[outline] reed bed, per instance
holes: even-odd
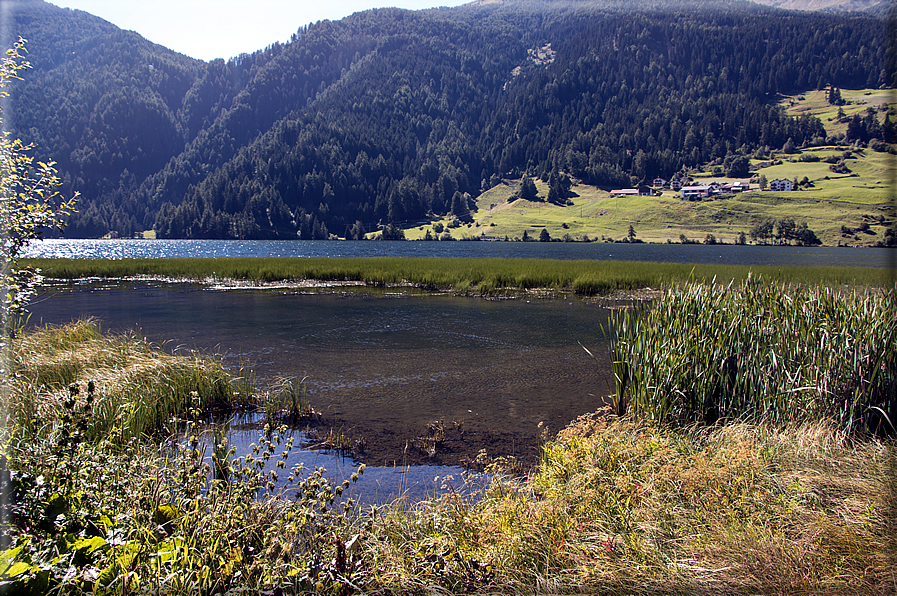
[[[895,281],[894,272],[886,268],[739,266],[616,261],[517,259],[471,259],[379,257],[375,258],[226,258],[204,259],[30,259],[24,264],[41,269],[45,276],[56,279],[110,278],[116,279],[146,276],[176,280],[211,281],[222,282],[236,280],[259,283],[315,281],[333,283],[359,282],[373,286],[408,285],[425,289],[479,295],[524,291],[535,287],[590,295],[608,294],[618,290],[654,288],[692,281],[741,281],[752,275],[761,275],[764,279],[791,283],[883,287],[892,287]]]
[[[826,287],[786,285],[751,278],[739,283],[688,284],[677,291],[666,292],[649,307],[613,313],[612,357],[618,405],[630,407],[636,415],[660,422],[762,420],[774,423],[831,419],[851,430],[893,431],[897,414],[897,291],[847,292]]]

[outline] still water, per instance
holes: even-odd
[[[368,242],[333,241],[142,240],[79,240],[53,239],[34,243],[28,247],[26,256],[52,258],[201,258],[224,257],[359,257],[392,256],[404,257],[515,258],[622,260],[687,263],[711,263],[737,265],[893,267],[897,264],[897,250],[821,247],[652,244],[477,242]]]
[[[219,290],[196,284],[97,281],[46,286],[32,306],[31,324],[57,324],[88,316],[97,317],[111,331],[135,330],[150,341],[220,355],[229,368],[250,364],[262,385],[282,376],[305,381],[309,399],[322,416],[315,426],[324,433],[331,428],[367,443],[360,457],[369,467],[368,479],[379,475],[383,493],[394,494],[398,485],[420,490],[420,480],[448,474],[460,477],[459,464],[485,450],[491,456],[514,456],[529,464],[536,463],[541,434],[556,432],[578,416],[601,407],[612,385],[604,336],[609,309],[580,299],[503,300],[381,293],[306,294],[295,291]],[[427,438],[440,431],[445,437],[431,453]],[[251,430],[236,441],[257,441],[257,430]],[[326,457],[314,451],[301,456],[312,459]],[[600,360],[594,361],[581,346],[587,346]]]
[[[420,465],[400,465],[366,466],[358,481],[352,482],[342,498],[352,498],[360,505],[387,504],[402,500],[408,503],[430,500],[447,493],[475,498],[484,492],[490,479],[489,474],[459,466],[418,464]],[[294,494],[296,487],[288,482],[287,475],[298,467],[297,480],[303,479],[319,468],[324,468],[324,477],[337,486],[359,471],[359,463],[356,458],[329,451],[310,448],[307,435],[300,429],[288,429],[282,434],[274,433],[282,439],[272,458],[267,463],[261,473],[278,472],[278,478],[273,491],[289,495]],[[262,444],[263,434],[258,428],[264,415],[237,416],[229,421],[228,446],[234,447],[237,454],[250,454],[254,446]],[[211,447],[215,431],[209,430],[199,438],[205,450],[205,461],[211,465]],[[286,470],[277,470],[276,463],[289,438],[294,439],[294,446],[285,462]]]

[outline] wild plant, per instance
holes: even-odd
[[[145,590],[168,594],[221,593],[230,590],[279,586],[294,591],[338,592],[350,584],[354,571],[362,566],[358,542],[349,534],[356,511],[353,500],[341,499],[345,490],[363,474],[364,466],[339,485],[331,482],[322,468],[303,476],[303,466],[285,470],[294,439],[282,436],[286,429],[264,429],[251,453],[235,459],[233,448],[208,460],[197,422],[190,418],[185,425],[185,438],[152,456],[152,445],[133,443],[125,452],[107,442],[96,444],[84,441],[80,432],[61,432],[45,452],[15,451],[10,458],[31,472],[13,476],[15,499],[11,526],[4,528],[13,541],[0,555],[0,591],[119,594]],[[74,391],[64,406],[71,412],[70,423],[78,430],[89,413],[88,401]]]
[[[129,593],[138,589],[167,594],[221,593],[228,590],[281,587],[310,592],[320,584],[333,593],[343,589],[361,559],[349,529],[356,514],[353,501],[343,498],[345,489],[363,472],[363,467],[344,483],[332,483],[324,470],[285,469],[294,441],[277,428],[265,427],[253,452],[239,458],[229,442],[227,424],[214,426],[204,442],[199,424],[234,387],[220,365],[203,357],[166,354],[132,336],[102,337],[95,323],[80,322],[65,328],[43,329],[16,339],[18,376],[12,386],[12,429],[3,450],[12,471],[7,486],[13,504],[2,529],[7,541],[0,549],[0,592],[47,593]],[[278,391],[289,408],[308,408],[304,393],[285,383]],[[74,362],[71,374],[58,375],[57,358]],[[66,387],[59,387],[62,379],[76,379]]]
[[[741,283],[719,284],[690,283],[680,289],[669,291],[649,306],[612,313],[612,365],[616,390],[615,400],[628,405],[634,413],[661,422],[679,422],[747,419],[780,422],[804,420],[835,419],[851,430],[892,431],[897,413],[897,293],[893,291],[846,292],[826,287],[806,287],[774,284],[751,278]]]
[[[307,397],[307,377],[298,381],[285,377],[277,377],[272,385],[271,389],[261,395],[266,423],[272,425],[280,421],[285,421],[295,424],[316,414]]]

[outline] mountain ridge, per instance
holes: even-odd
[[[376,9],[298,29],[292,40],[226,61],[199,62],[85,16],[35,0],[19,3],[16,31],[28,40],[35,67],[13,91],[18,107],[15,133],[38,145],[41,158],[57,160],[67,193],[82,191],[81,206],[67,233],[73,236],[130,235],[153,227],[159,237],[278,238],[350,236],[353,228],[410,222],[468,209],[474,197],[503,176],[564,171],[601,187],[625,185],[763,147],[780,148],[789,138],[799,145],[827,135],[818,120],[788,117],[773,101],[777,94],[830,85],[867,87],[893,84],[893,69],[884,69],[882,20],[861,15],[834,16],[786,11],[745,2],[704,3],[701,10],[673,12],[625,10],[624,4],[507,2],[415,11]]]

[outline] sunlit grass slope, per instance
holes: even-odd
[[[752,226],[768,219],[794,218],[797,223],[805,222],[825,245],[871,246],[882,240],[885,229],[895,223],[894,198],[897,194],[897,157],[891,154],[845,145],[806,148],[792,155],[774,151],[767,159],[752,159],[752,164],[760,167],[751,175],[764,175],[769,181],[780,177],[799,181],[806,177],[813,184],[799,191],[784,193],[761,192],[755,180],[750,193],[696,202],[684,202],[671,189],[664,190],[659,197],[611,197],[609,190],[582,184],[573,185],[572,205],[563,206],[546,203],[548,184],[535,179],[541,201],[509,200],[520,188],[520,180],[507,180],[477,197],[471,220],[448,230],[454,240],[478,238],[514,240],[523,236],[524,230],[534,240],[545,228],[553,239],[581,240],[585,235],[591,240],[622,240],[632,225],[640,240],[655,242],[678,242],[683,235],[691,240],[703,241],[709,233],[719,241],[733,243],[740,232],[749,233]],[[838,107],[829,105],[824,91],[813,91],[783,99],[781,103],[791,115],[811,114],[821,119],[830,138],[846,132],[848,124],[837,119]],[[847,103],[841,107],[848,118],[857,113],[865,116],[866,108],[897,107],[897,92],[890,90],[840,90]],[[850,171],[847,175],[833,172],[825,161],[799,161],[802,153],[822,159],[832,156],[841,157],[850,152],[845,162]],[[696,184],[737,181],[711,174],[712,165],[707,165],[704,172],[692,172]],[[870,225],[869,232],[854,237],[841,235],[841,225],[854,229],[864,222]],[[405,230],[409,239],[422,239],[428,230],[436,237],[431,224]],[[448,225],[452,218],[446,218],[434,223]]]
[[[837,118],[839,107],[828,103],[828,90],[812,90],[796,95],[783,97],[779,103],[786,108],[788,115],[797,116],[808,114],[819,118],[822,122],[828,135],[844,134],[847,130],[847,122],[842,122]],[[891,89],[860,89],[856,90],[840,89],[840,94],[846,104],[840,107],[846,117],[850,119],[855,113],[865,117],[866,110],[871,107],[877,109],[884,105],[889,107],[897,104],[897,90]]]

